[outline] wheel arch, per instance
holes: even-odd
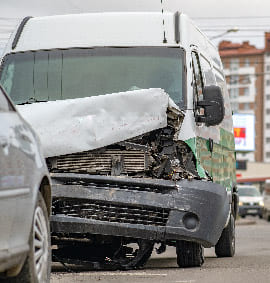
[[[52,196],[51,190],[51,186],[49,178],[46,176],[44,176],[41,182],[39,189],[40,193],[41,193],[46,205],[48,213],[48,216],[52,215],[51,214],[51,194]]]

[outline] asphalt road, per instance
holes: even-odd
[[[73,273],[63,272],[63,268],[55,263],[53,266],[51,280],[52,283],[69,283],[80,282],[103,283],[107,282],[118,283],[144,283],[148,282],[159,283],[167,282],[182,283],[218,283],[220,282],[255,283],[259,282],[264,283],[270,283],[270,223],[256,218],[252,218],[239,222],[236,228],[237,239],[236,242],[236,254],[234,258],[216,258],[213,249],[205,249],[205,262],[202,268],[195,268],[181,269],[177,267],[176,262],[175,248],[168,248],[166,252],[161,255],[156,255],[154,251],[151,258],[143,270],[127,271],[126,272],[120,271],[107,272],[101,271],[97,272],[81,271],[75,268]]]

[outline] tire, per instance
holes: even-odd
[[[180,268],[193,267],[201,267],[204,262],[204,248],[199,244],[198,243],[181,240],[176,242],[177,263]]]
[[[219,257],[233,257],[235,253],[235,220],[233,215],[231,213],[229,222],[226,228],[223,229],[221,236],[217,243],[215,247],[215,252],[218,258]]]
[[[30,231],[29,243],[30,249],[24,264],[20,273],[15,277],[6,278],[5,282],[14,283],[45,283],[50,282],[51,262],[50,234],[48,214],[46,206],[43,197],[39,191],[37,202],[35,208],[33,219],[31,233]],[[37,261],[35,261],[35,256],[37,257]]]

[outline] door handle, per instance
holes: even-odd
[[[209,138],[209,142],[208,140],[209,144],[209,150],[212,154],[213,151],[213,148],[214,144],[213,139]]]

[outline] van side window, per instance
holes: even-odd
[[[216,85],[216,82],[215,77],[212,70],[211,66],[208,60],[201,54],[200,59],[202,69],[202,73],[204,77],[204,81],[206,85]]]
[[[14,111],[13,107],[12,106],[1,89],[0,90],[0,112],[3,112]]]
[[[194,82],[193,87],[195,96],[194,94],[194,96],[195,102],[199,100],[202,100],[203,88],[203,83],[201,71],[199,59],[198,54],[194,52],[192,52],[192,56],[193,74],[193,78]]]

